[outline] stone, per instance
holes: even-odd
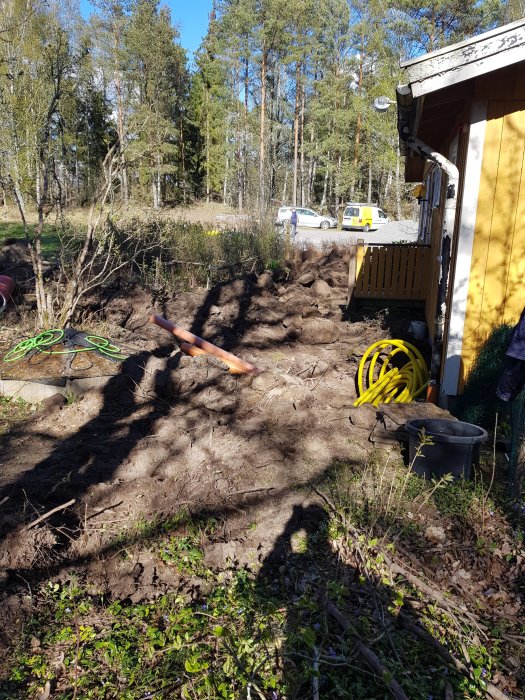
[[[371,432],[375,427],[378,421],[376,408],[370,404],[362,404],[364,405],[352,408],[350,415],[350,420],[351,424],[358,428],[364,429]]]
[[[66,397],[60,393],[56,393],[42,400],[42,405],[43,409],[47,412],[52,412],[60,409],[67,403]]]
[[[444,528],[439,526],[428,526],[425,531],[425,537],[431,542],[437,544],[443,544],[446,542],[447,538]]]
[[[216,482],[215,484],[216,488],[221,494],[227,494],[230,488],[229,483],[226,479],[222,478],[219,478]]]
[[[257,391],[266,393],[277,386],[283,385],[282,378],[278,375],[270,371],[266,371],[259,375],[254,377],[251,386],[251,388]]]
[[[232,541],[224,543],[217,543],[209,545],[205,548],[204,555],[204,564],[209,567],[223,569],[227,564],[235,562],[237,557],[236,549],[236,543]]]
[[[271,273],[265,272],[258,276],[256,286],[260,289],[270,289],[274,287],[274,282]]]
[[[303,322],[300,334],[301,341],[312,344],[327,344],[335,342],[340,338],[340,330],[336,323],[328,319],[307,319]]]
[[[333,291],[332,289],[326,281],[319,279],[314,281],[311,287],[312,292],[316,295],[322,297],[326,297],[331,295]]]
[[[308,286],[312,284],[315,280],[316,278],[313,273],[311,271],[304,273],[297,278],[297,283],[303,286]]]

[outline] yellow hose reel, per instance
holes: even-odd
[[[367,403],[377,406],[381,403],[409,403],[424,391],[429,381],[429,374],[425,360],[417,348],[405,341],[385,339],[372,344],[367,350],[361,359],[358,370],[358,398],[354,403],[354,407]],[[402,352],[408,357],[407,362],[399,368],[391,365],[392,358]],[[376,372],[376,364],[380,370]]]

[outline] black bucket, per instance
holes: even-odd
[[[472,479],[472,466],[479,464],[479,456],[480,444],[488,441],[488,433],[482,428],[472,424],[459,421],[440,419],[415,419],[406,422],[405,427],[409,434],[409,459],[413,467],[413,471],[427,479],[434,477],[439,478],[446,474],[452,474],[455,479],[463,478]],[[432,439],[433,445],[426,445],[421,448],[421,455],[416,457],[417,448],[420,444],[420,434],[422,430]]]

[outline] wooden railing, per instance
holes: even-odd
[[[430,246],[410,244],[361,245],[352,246],[352,256],[349,273],[349,300],[352,296],[356,300],[371,299],[425,301],[431,274]]]

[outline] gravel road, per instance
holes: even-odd
[[[417,241],[418,222],[411,220],[403,220],[399,221],[395,221],[385,225],[379,230],[366,233],[358,231],[345,231],[333,229],[325,230],[306,228],[298,228],[296,243],[303,244],[310,244],[320,248],[325,243],[350,243],[355,242],[359,239],[363,239],[366,243],[378,243],[380,244],[402,242],[413,242]]]

